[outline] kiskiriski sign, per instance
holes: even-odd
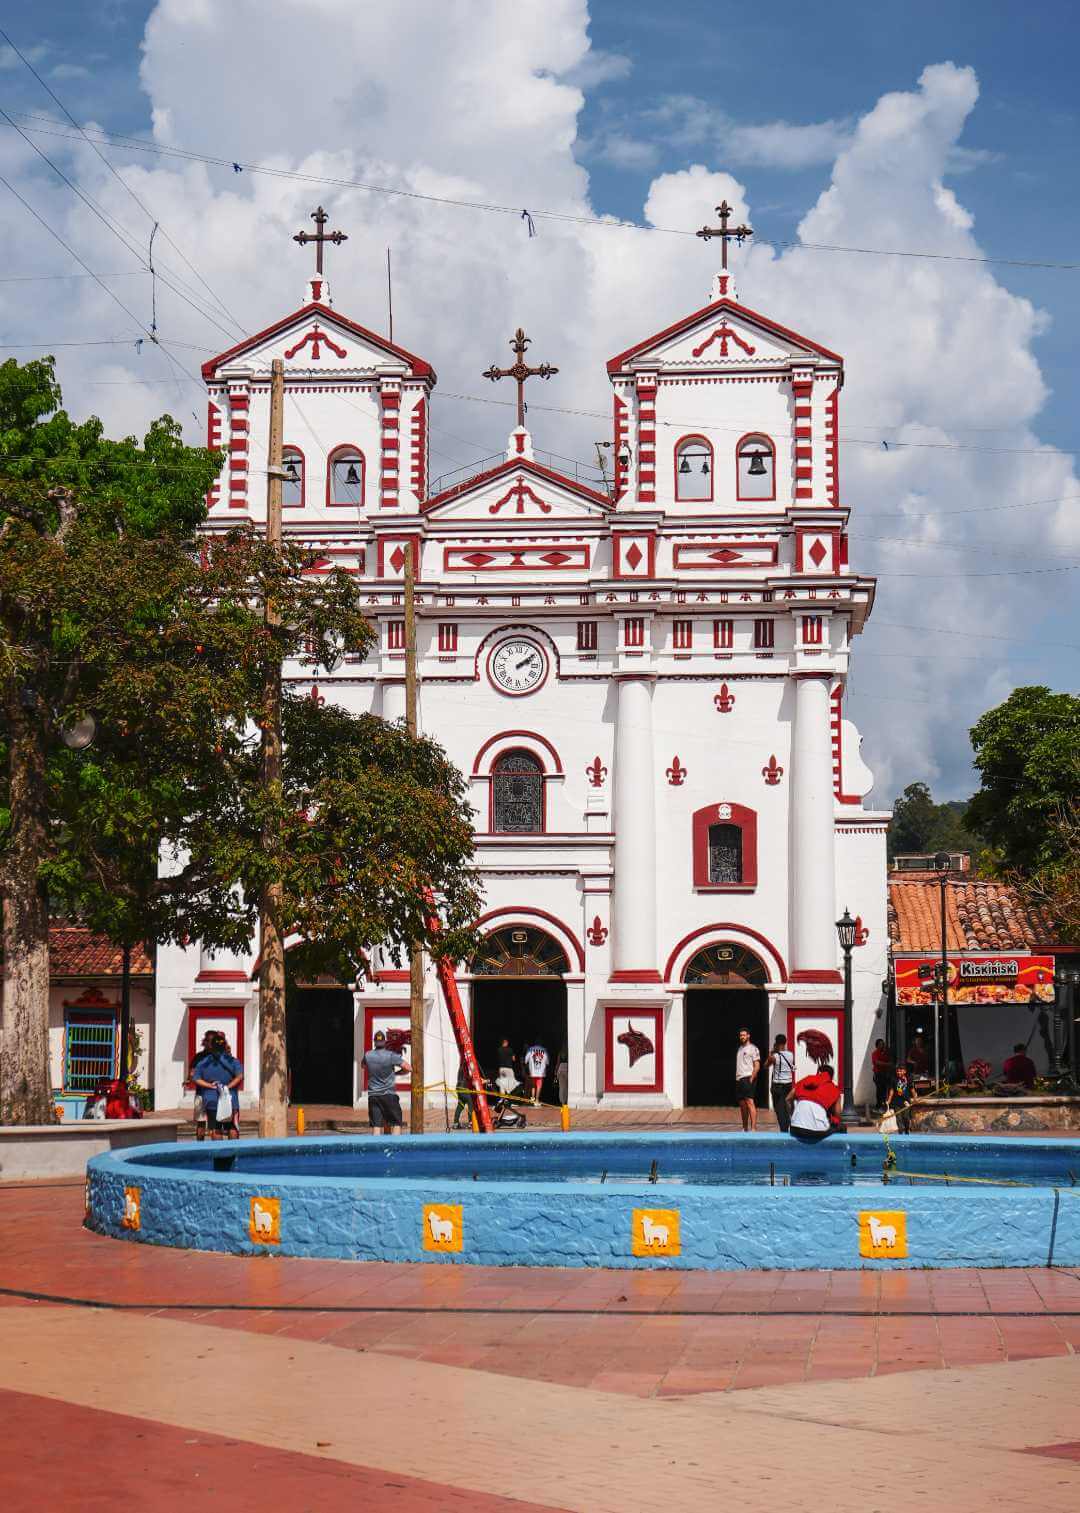
[[[1053,957],[1000,954],[979,955],[950,953],[948,957],[948,997],[951,1004],[1046,1003],[1054,1002]],[[896,1002],[903,1006],[929,1005],[935,1001],[935,971],[941,957],[927,956],[913,959],[900,959],[895,962]]]

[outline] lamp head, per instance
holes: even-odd
[[[857,933],[857,923],[846,907],[844,913],[836,923],[836,929],[840,945],[845,952],[849,951],[854,947]]]

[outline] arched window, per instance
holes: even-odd
[[[540,761],[528,751],[512,750],[501,754],[493,765],[491,777],[491,830],[497,833],[541,833],[544,828],[544,774]]]
[[[282,508],[303,508],[305,501],[305,460],[302,452],[294,446],[284,446],[283,451],[283,465],[286,476],[282,484]]]
[[[707,501],[713,499],[713,470],[714,460],[712,446],[703,436],[690,436],[680,440],[675,447],[675,497],[677,501]]]
[[[358,448],[349,445],[338,448],[330,454],[327,483],[328,488],[327,501],[328,506],[343,506],[361,508],[364,502],[364,458]]]
[[[708,879],[710,884],[738,884],[743,882],[743,832],[740,826],[728,823],[710,825],[708,831]]]
[[[743,437],[739,442],[736,449],[737,479],[737,500],[775,500],[775,449],[770,438],[763,434],[757,433]]]

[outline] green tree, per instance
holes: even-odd
[[[994,850],[1003,869],[1028,873],[1054,866],[1066,858],[1068,829],[1054,821],[1075,812],[1080,801],[1080,698],[1041,686],[1016,688],[1006,701],[983,715],[971,730],[975,765],[981,776],[981,786],[966,808],[965,823],[980,834]]]
[[[248,533],[195,535],[220,458],[185,446],[171,420],[156,422],[142,444],[106,440],[96,419],[78,426],[62,411],[50,361],[0,367],[0,736],[0,887],[3,891],[3,1021],[0,1027],[0,1122],[46,1122],[51,1116],[47,1045],[49,905],[66,909],[119,942],[200,938],[212,947],[244,947],[253,937],[260,889],[269,875],[285,882],[284,928],[303,937],[298,957],[340,971],[377,941],[463,951],[479,898],[467,867],[473,839],[462,780],[433,742],[411,740],[402,730],[295,699],[286,699],[286,761],[281,792],[267,793],[259,779],[259,725],[267,667],[305,654],[326,666],[342,652],[362,653],[373,640],[353,582],[345,572],[305,576],[311,557],[295,545],[276,551]],[[90,715],[97,737],[86,750],[70,750],[63,736]],[[264,627],[261,605],[269,594],[282,614],[279,628]],[[429,916],[433,892],[446,919],[446,933],[437,933]]]
[[[934,853],[941,850],[951,852],[975,850],[978,843],[965,827],[963,817],[966,806],[962,801],[934,802],[929,786],[922,781],[910,783],[895,802],[889,834],[888,849],[890,858],[898,855]]]

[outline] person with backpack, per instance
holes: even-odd
[[[790,1113],[787,1099],[794,1082],[795,1058],[787,1048],[787,1037],[783,1034],[776,1034],[774,1043],[765,1065],[770,1074],[771,1100],[780,1133],[786,1133],[790,1125]]]

